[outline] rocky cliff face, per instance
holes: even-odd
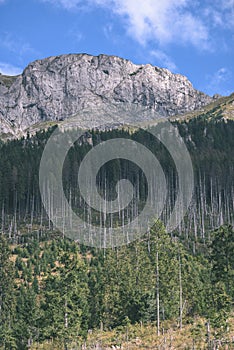
[[[172,74],[170,71],[149,65],[136,65],[127,60],[117,57],[104,55],[94,56],[83,54],[70,54],[38,60],[28,65],[22,74],[15,78],[10,80],[0,75],[0,132],[17,134],[24,131],[29,127],[40,122],[62,120],[71,118],[76,125],[83,127],[95,127],[107,123],[126,122],[124,115],[116,117],[99,113],[91,115],[82,112],[87,109],[100,110],[103,106],[112,105],[117,106],[127,104],[136,104],[140,106],[148,107],[154,110],[154,118],[161,116],[166,117],[198,109],[212,101],[212,98],[194,89],[186,77],[178,74]]]

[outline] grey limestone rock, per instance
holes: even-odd
[[[169,70],[148,65],[136,65],[128,60],[113,56],[104,55],[94,56],[86,54],[69,54],[44,59],[33,62],[26,67],[22,74],[11,79],[0,80],[0,133],[7,133],[22,134],[30,127],[38,123],[71,119],[73,124],[81,127],[90,128],[107,123],[122,123],[126,122],[125,116],[101,113],[103,106],[134,105],[149,108],[154,111],[154,117],[167,117],[198,109],[212,101],[211,97],[195,89],[187,78],[179,74],[173,74]],[[92,115],[82,112],[87,109],[92,110]],[[131,119],[126,121],[134,123],[134,115]],[[100,113],[95,113],[98,109]]]

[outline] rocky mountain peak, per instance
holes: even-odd
[[[134,104],[155,110],[154,117],[167,117],[198,109],[212,101],[212,98],[195,89],[187,78],[179,74],[173,74],[169,70],[153,66],[149,64],[143,65],[136,65],[128,60],[113,56],[104,55],[94,56],[86,54],[69,54],[54,57],[50,57],[30,63],[20,75],[11,79],[0,79],[0,132],[17,134],[38,123],[68,119],[72,118],[78,126],[89,128],[113,122],[122,123],[127,122],[124,116],[101,116],[99,112],[97,118],[81,113],[86,109],[99,110],[105,105]]]

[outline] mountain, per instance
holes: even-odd
[[[0,133],[6,136],[20,136],[30,127],[36,124],[41,123],[73,119],[73,123],[81,127],[90,128],[109,123],[118,123],[129,122],[134,123],[136,116],[134,115],[126,119],[124,115],[116,115],[116,107],[124,105],[136,105],[153,110],[152,120],[162,117],[168,117],[196,110],[213,101],[214,99],[203,93],[194,89],[190,81],[185,77],[179,74],[174,74],[166,69],[155,67],[149,64],[143,65],[136,65],[128,60],[113,56],[104,55],[94,56],[86,54],[69,54],[38,60],[28,65],[20,76],[14,77],[0,76]],[[107,113],[95,113],[106,108],[107,106],[114,106],[112,111]],[[87,109],[93,111],[92,117],[82,112]]]
[[[234,95],[212,98],[194,89],[186,78],[149,65],[138,66],[117,57],[78,55],[65,55],[34,62],[26,68],[22,75],[11,77],[0,75],[0,315],[0,349],[68,349],[165,349],[202,349],[233,348],[234,340],[234,241],[234,183]],[[105,141],[119,140],[124,156],[114,158],[102,165],[92,180],[88,175],[95,170],[99,154],[94,152],[96,159],[89,166],[85,180],[88,196],[84,197],[78,181],[85,157],[100,147],[103,158]],[[190,155],[193,173],[183,166],[182,173],[179,162],[184,163],[179,142],[172,153],[172,144],[153,136],[160,116],[168,117],[176,135],[180,135]],[[110,212],[93,207],[89,202],[94,193],[92,181],[105,202],[112,202],[121,195],[118,184],[120,180],[129,180],[132,185],[132,199],[123,209],[120,205]],[[141,153],[134,147],[138,144],[145,147],[159,163],[165,178],[166,187],[161,189],[157,167],[153,178],[147,176],[147,165],[151,168],[155,165],[142,161],[146,166],[141,168]],[[161,214],[155,216],[155,222],[150,223],[146,232],[141,226],[141,215],[147,204],[148,196],[152,202],[161,203],[161,197],[165,198]],[[189,194],[182,190],[188,182],[194,190],[188,211],[181,217],[183,202]],[[47,153],[45,169],[41,164],[45,148],[50,142],[52,133],[58,147]],[[72,126],[93,127],[90,131],[84,131],[78,142],[72,142],[74,131]],[[179,219],[177,228],[170,232],[165,231],[174,212]],[[136,239],[130,235],[127,224],[135,219],[138,223]],[[62,164],[60,157],[63,152],[61,139],[66,141],[70,148]],[[66,130],[60,139],[55,131],[55,123]],[[66,202],[82,221],[75,223]],[[130,159],[124,141],[133,145]],[[63,188],[64,198],[59,196],[58,178]],[[115,228],[127,236],[125,241],[116,233]],[[47,211],[43,205],[43,196],[48,204]],[[1,138],[16,138],[5,143]],[[43,182],[41,187],[41,175],[46,168]],[[75,237],[70,236],[75,227]],[[63,164],[62,175],[58,170]],[[111,147],[106,151],[111,154]]]
[[[184,120],[188,121],[195,118],[202,118],[207,121],[213,122],[216,121],[221,120],[221,119],[225,121],[230,120],[234,120],[234,94],[233,92],[230,96],[220,97],[216,99],[209,104],[205,106],[198,110],[188,112],[182,115],[176,116],[170,118],[171,121],[175,120],[179,120],[180,121]]]

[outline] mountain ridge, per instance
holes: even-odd
[[[84,54],[68,54],[50,57],[32,62],[25,68],[22,74],[15,77],[0,76],[0,134],[4,134],[6,138],[22,135],[30,128],[37,124],[58,122],[64,120],[72,120],[72,124],[82,128],[91,128],[113,123],[128,123],[154,121],[162,117],[171,117],[200,109],[215,100],[217,96],[211,97],[195,89],[190,81],[184,76],[180,74],[175,74],[164,68],[160,68],[149,64],[143,65],[134,64],[129,60],[115,56],[103,55],[95,56],[83,53]],[[137,106],[151,111],[151,116],[144,118],[132,115],[127,117],[120,112],[123,105],[133,109]]]

